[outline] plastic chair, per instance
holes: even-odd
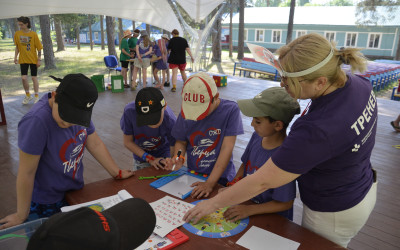
[[[104,61],[106,66],[109,71],[108,79],[109,77],[110,79],[110,72],[113,70],[121,72],[121,67],[118,67],[118,61],[116,57],[117,56],[111,55],[104,57]]]

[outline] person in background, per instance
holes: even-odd
[[[252,99],[242,100],[238,100],[239,107],[243,114],[253,118],[251,125],[255,130],[241,158],[242,163],[231,185],[243,178],[256,172],[271,156],[280,146],[286,137],[286,130],[293,117],[300,112],[300,107],[297,101],[290,96],[283,88],[277,87],[272,87],[261,92]],[[224,213],[224,217],[228,220],[235,221],[252,215],[268,213],[277,213],[285,217],[290,220],[293,220],[293,203],[296,196],[296,183],[293,181],[278,188],[268,190],[250,199],[257,204],[251,205],[244,205],[230,206]]]
[[[169,54],[167,49],[169,42],[170,39],[168,35],[167,34],[163,34],[162,37],[162,39],[158,40],[158,45],[162,53],[162,58],[164,62],[167,66],[166,73],[166,79],[164,83],[165,88],[170,86],[170,73],[168,61]]]
[[[121,41],[120,42],[120,48],[121,52],[120,56],[120,60],[122,68],[121,70],[121,74],[123,77],[124,83],[124,87],[127,88],[129,87],[127,80],[127,74],[129,63],[127,60],[128,60],[131,58],[131,54],[129,48],[128,41],[132,35],[131,31],[129,30],[125,30],[123,34],[123,37]]]
[[[20,64],[22,82],[26,95],[22,102],[24,105],[29,103],[33,98],[30,94],[29,87],[28,79],[27,78],[28,70],[30,67],[31,77],[33,82],[34,94],[34,103],[39,102],[39,85],[37,75],[37,71],[41,64],[41,55],[42,45],[40,41],[36,32],[30,30],[31,26],[30,19],[27,17],[22,16],[17,19],[20,30],[15,32],[14,38],[14,42],[16,47],[15,49],[14,64]]]
[[[182,37],[179,37],[179,31],[175,29],[171,33],[173,36],[169,42],[167,47],[170,52],[169,59],[168,57],[169,68],[172,69],[172,83],[173,85],[171,89],[172,92],[176,92],[176,88],[178,68],[180,72],[183,80],[185,83],[187,78],[185,71],[186,65],[186,51],[190,56],[193,63],[194,59],[186,39]]]
[[[142,69],[143,84],[143,88],[145,88],[147,83],[147,69],[150,65],[150,59],[152,52],[152,47],[151,42],[146,30],[142,30],[140,33],[141,35],[136,45],[136,56],[134,64],[134,69],[132,79],[132,85],[131,87],[134,91],[136,88],[136,82],[137,74],[138,70]]]
[[[206,198],[214,189],[218,183],[224,186],[234,178],[235,174],[235,170],[232,154],[237,135],[243,134],[243,127],[238,106],[235,102],[219,98],[219,94],[214,80],[205,72],[195,74],[188,78],[183,87],[182,94],[182,108],[175,125],[172,130],[172,135],[176,138],[174,157],[167,160],[166,170],[177,170],[181,168],[185,161],[184,155],[187,153],[187,166],[189,170],[193,170],[198,173],[208,175],[207,181],[203,182],[197,182],[192,184],[193,190],[191,194],[193,198]],[[181,154],[177,154],[180,150]]]
[[[399,115],[396,120],[390,122],[391,125],[396,132],[400,132],[400,115]]]
[[[94,125],[91,119],[93,107],[98,97],[98,93],[95,84],[88,78],[81,74],[70,74],[61,79],[51,76],[55,80],[61,82],[56,90],[43,96],[19,122],[18,129],[19,165],[17,179],[17,212],[0,220],[0,230],[23,223],[27,219],[29,214],[34,218],[48,217],[59,212],[61,207],[68,205],[65,199],[65,193],[68,191],[81,189],[84,185],[83,173],[84,167],[82,162],[85,149],[97,160],[112,177],[119,180],[131,177],[134,173],[129,170],[121,170],[111,156],[108,150],[96,132]]]
[[[168,68],[166,61],[166,54],[163,54],[163,52],[166,53],[165,41],[163,44],[163,38],[162,38],[155,43],[153,47],[154,57],[153,55],[152,61],[154,61],[154,69],[153,73],[155,81],[156,81],[156,86],[154,87],[162,89],[164,88],[164,80],[166,83],[166,72]],[[161,69],[162,75],[162,79],[161,82],[158,76],[158,73]],[[163,51],[161,48],[163,48],[164,47]]]
[[[223,207],[238,204],[272,188],[276,188],[297,179],[300,195],[303,205],[302,226],[344,247],[348,245],[351,239],[357,234],[367,221],[375,205],[377,196],[377,176],[372,167],[370,158],[375,142],[378,112],[377,101],[370,82],[366,78],[343,71],[341,67],[343,63],[350,65],[353,71],[365,72],[367,61],[358,48],[345,48],[338,50],[335,45],[319,34],[311,33],[298,38],[277,50],[282,71],[281,85],[293,97],[306,100],[311,98],[311,103],[294,123],[289,134],[281,146],[257,172],[244,178],[227,190],[208,200],[199,203],[183,217],[186,222],[193,220],[195,224],[200,218]]]

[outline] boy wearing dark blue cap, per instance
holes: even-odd
[[[106,147],[95,131],[95,127],[91,121],[92,110],[98,96],[95,84],[88,78],[81,74],[69,74],[62,79],[51,77],[61,82],[56,91],[43,96],[21,120],[18,125],[19,167],[17,179],[17,212],[0,220],[2,229],[19,224],[25,221],[29,213],[34,213],[41,217],[47,217],[60,211],[61,207],[67,205],[64,198],[65,192],[82,188],[84,184],[83,177],[83,165],[82,161],[85,147],[104,168],[116,179],[123,179],[134,175],[130,170],[121,170],[114,161]]]

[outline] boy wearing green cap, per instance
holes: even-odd
[[[284,88],[275,87],[264,90],[252,99],[242,100],[237,101],[242,114],[253,118],[251,125],[253,126],[255,131],[252,136],[241,159],[242,163],[233,181],[227,184],[232,185],[240,179],[257,171],[270,157],[279,147],[283,142],[286,136],[286,130],[294,115],[298,114],[300,110],[299,103],[286,92]],[[225,211],[224,216],[227,220],[238,220],[255,214],[272,213],[277,213],[291,220],[293,219],[293,204],[296,194],[296,188],[295,181],[291,182],[278,188],[268,190],[252,198],[253,202],[258,203],[253,205],[239,205],[230,207]]]

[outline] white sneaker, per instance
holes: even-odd
[[[34,99],[34,104],[38,102],[40,98],[38,97],[40,96],[35,96]]]
[[[32,96],[25,96],[25,97],[22,102],[22,104],[24,104],[25,105],[29,103],[33,98]]]

